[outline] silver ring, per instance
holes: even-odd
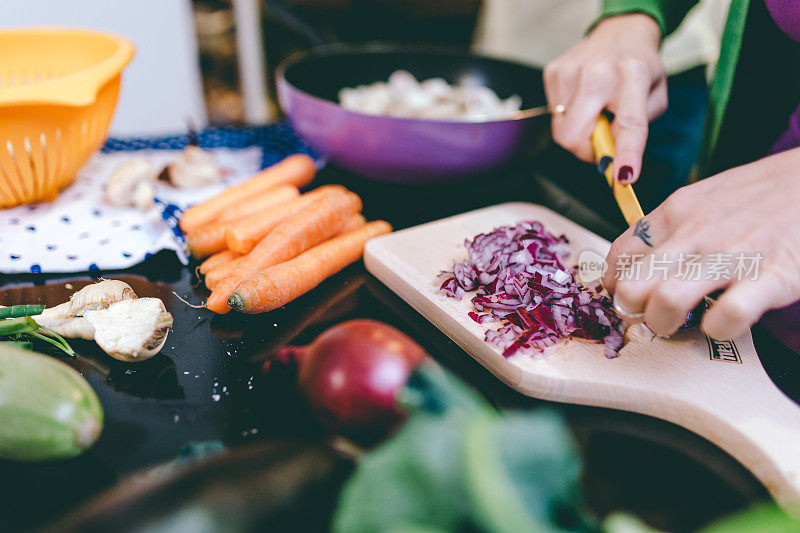
[[[636,322],[640,322],[644,319],[645,313],[642,312],[638,313],[632,313],[626,310],[621,306],[617,302],[615,299],[612,299],[613,308],[621,319],[622,318],[625,322],[631,323]]]
[[[553,111],[556,114],[561,114],[565,113],[567,107],[563,104],[558,104],[554,106]]]

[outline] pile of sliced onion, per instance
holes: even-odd
[[[448,295],[460,299],[467,293],[476,291],[472,301],[474,308],[468,315],[479,324],[498,322],[500,327],[486,331],[486,340],[498,346],[506,357],[518,354],[536,355],[563,339],[573,337],[605,342],[605,357],[614,358],[623,345],[626,325],[612,310],[610,299],[601,293],[601,286],[587,287],[575,280],[575,268],[566,268],[565,263],[570,254],[569,241],[563,236],[557,237],[546,231],[543,225],[536,221],[524,221],[514,226],[504,226],[465,242],[469,259],[454,264],[451,271],[442,272],[443,282],[440,289]]]

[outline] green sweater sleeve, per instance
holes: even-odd
[[[639,12],[649,15],[657,22],[661,29],[663,36],[667,36],[678,27],[689,10],[696,4],[698,0],[603,0],[603,4],[601,18],[617,15]]]

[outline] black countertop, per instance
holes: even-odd
[[[612,510],[630,510],[660,529],[686,532],[722,515],[768,497],[761,483],[729,456],[705,440],[677,426],[645,416],[597,408],[552,404],[526,397],[508,388],[357,264],[324,283],[320,288],[279,310],[258,316],[217,315],[185,305],[172,292],[191,303],[200,303],[209,293],[172,253],[164,252],[125,272],[103,273],[129,281],[139,295],[162,297],[176,321],[163,352],[149,361],[130,365],[109,358],[88,341],[73,342],[80,356],[67,362],[81,371],[97,391],[106,413],[106,427],[97,445],[79,459],[55,464],[31,465],[0,462],[0,530],[28,529],[50,521],[133,472],[174,458],[188,442],[219,441],[230,447],[261,438],[289,437],[322,442],[328,435],[309,417],[287,373],[260,375],[260,363],[285,344],[306,344],[328,326],[350,318],[374,318],[391,324],[411,335],[438,360],[503,408],[533,409],[548,406],[563,412],[577,438],[585,464],[584,488],[588,504],[601,515]],[[546,205],[611,240],[625,227],[602,180],[584,165],[557,165],[557,172],[546,162],[536,161],[500,171],[467,184],[430,187],[398,186],[365,181],[333,168],[324,169],[316,183],[342,183],[363,196],[367,218],[383,218],[401,228],[504,201],[523,200]],[[22,276],[0,277],[0,304],[65,302],[71,292],[64,286],[67,281],[88,280],[88,276]],[[790,390],[792,377],[800,375],[797,362],[756,331],[756,346],[776,382],[797,401],[797,390]]]

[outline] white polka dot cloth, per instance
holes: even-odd
[[[124,161],[133,157],[146,157],[157,168],[161,168],[176,158],[180,150],[145,150],[102,153],[96,154],[79,173],[74,183],[62,192],[54,202],[28,205],[0,211],[0,273],[62,273],[122,269],[137,264],[150,255],[165,249],[174,250],[182,261],[187,262],[183,237],[177,229],[177,220],[182,208],[214,195],[226,187],[252,176],[262,166],[262,149],[257,146],[240,149],[212,148],[219,166],[226,170],[223,183],[194,190],[177,189],[164,182],[156,184],[157,204],[147,211],[109,206],[103,201],[104,186],[111,172]]]

